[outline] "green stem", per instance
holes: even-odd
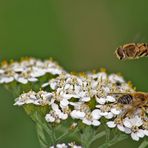
[[[105,125],[106,138],[106,142],[107,144],[110,140],[110,128],[109,128]]]
[[[92,131],[92,127],[88,126],[89,127],[83,127],[83,129],[81,129],[80,133],[82,146],[85,148],[89,148],[89,141],[93,135]]]
[[[90,140],[89,145],[89,146],[95,141],[98,139],[103,137],[103,135],[104,137],[106,132],[104,131],[101,132],[95,135],[95,137]]]
[[[43,128],[45,132],[46,130],[46,133],[50,136],[51,144],[54,145],[55,144],[55,140],[53,136],[53,131],[51,129],[53,128],[48,126],[44,123],[42,123],[41,125]]]
[[[140,145],[138,148],[146,148],[148,145],[148,141],[144,140]]]
[[[57,142],[56,137],[54,128],[53,126],[51,130],[52,132],[52,136],[51,134],[53,141],[54,148],[56,145],[56,140]]]
[[[63,139],[64,137],[73,135],[80,130],[77,128],[72,132],[71,130],[67,130],[63,135],[59,136],[56,140],[57,143]]]
[[[46,140],[46,138],[44,134],[44,130],[43,130],[42,126],[39,125],[41,124],[36,124],[36,127],[38,139],[40,144],[41,148],[48,148],[48,144]]]
[[[48,125],[43,121],[42,120],[41,116],[36,112],[32,117],[32,118],[37,124],[38,129],[37,127],[37,134],[39,135],[39,139],[41,137],[43,137],[44,140],[45,135],[45,131],[47,135],[48,134],[50,138],[50,142],[51,141],[49,145],[54,145],[55,143],[55,139],[53,138],[56,138],[52,135],[54,134],[53,131],[54,128],[52,126]],[[40,136],[40,133],[44,134]]]
[[[58,142],[69,134],[69,132],[65,132],[64,134],[57,138],[56,142],[58,143]]]

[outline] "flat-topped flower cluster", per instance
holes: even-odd
[[[23,84],[27,84],[29,82],[34,82],[38,81],[38,78],[42,76],[43,76],[48,73],[52,75],[57,75],[61,74],[65,72],[58,64],[50,59],[48,60],[43,61],[38,59],[32,58],[24,58],[19,62],[13,62],[9,63],[5,61],[3,61],[0,67],[0,83],[9,83],[13,81],[16,81]]]
[[[126,109],[118,103],[118,97],[110,94],[115,93],[131,93],[135,91],[129,84],[124,81],[123,77],[116,74],[112,74],[108,75],[104,72],[99,72],[97,73],[92,73],[80,74],[76,75],[67,73],[59,75],[59,76],[42,85],[42,87],[50,86],[51,91],[44,91],[42,90],[38,92],[31,91],[27,93],[22,94],[16,101],[15,105],[31,104],[44,106],[45,105],[49,105],[49,113],[45,115],[46,121],[50,123],[59,123],[63,120],[70,118],[80,120],[87,125],[98,126],[102,123],[100,119],[105,118],[108,120],[106,123],[108,127],[113,128],[117,127],[121,131],[127,134],[131,134],[132,139],[137,140],[137,141],[145,136],[148,136],[148,119],[146,114],[148,110],[145,110],[145,112],[140,108],[137,109],[133,116],[123,115]]]
[[[148,111],[148,107],[139,108],[135,109],[135,111],[132,115],[126,114],[126,108],[118,102],[119,96],[114,94],[130,93],[134,93],[135,91],[130,84],[126,82],[121,75],[115,74],[108,74],[102,71],[103,72],[92,73],[92,72],[80,74],[71,74],[62,69],[59,65],[51,60],[47,60],[43,61],[33,58],[22,59],[20,62],[5,63],[1,64],[0,71],[0,83],[9,83],[13,81],[16,81],[23,84],[27,84],[29,82],[35,82],[39,80],[38,78],[48,73],[52,75],[56,75],[57,77],[51,79],[47,82],[42,85],[42,90],[36,92],[32,90],[26,93],[21,94],[16,100],[15,105],[22,106],[26,104],[32,104],[38,106],[44,106],[49,107],[48,113],[44,117],[48,123],[59,123],[63,120],[69,119],[74,119],[74,125],[77,126],[77,122],[75,121],[80,121],[84,124],[89,126],[91,125],[97,127],[105,122],[109,128],[113,128],[117,127],[121,131],[127,134],[131,134],[132,139],[137,141],[145,136],[148,136],[148,116],[147,118]]]

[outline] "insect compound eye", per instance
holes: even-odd
[[[116,53],[117,56],[121,61],[124,57],[124,49],[122,47],[118,47],[120,48],[117,48]]]

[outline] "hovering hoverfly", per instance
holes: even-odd
[[[117,103],[121,104],[123,106],[127,106],[124,108],[128,109],[126,111],[126,114],[130,114],[130,115],[134,113],[138,108],[141,108],[142,110],[146,108],[148,108],[148,93],[142,92],[134,92],[130,93],[109,93],[112,95],[119,95],[118,100],[117,98]]]
[[[148,56],[148,44],[146,43],[128,43],[130,44],[126,44],[122,46],[121,46],[118,48],[117,49],[115,52],[116,55],[118,59],[122,60],[131,59],[137,59],[141,57],[145,57]]]

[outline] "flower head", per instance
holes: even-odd
[[[23,84],[27,84],[29,82],[34,82],[38,81],[38,77],[44,76],[44,75],[48,73],[52,75],[59,75],[66,72],[57,64],[57,63],[51,60],[47,60],[43,61],[38,59],[32,58],[28,58],[24,59],[19,62],[13,62],[9,63],[5,62],[2,63],[0,69],[0,83],[9,83],[13,81],[16,81]]]
[[[83,124],[95,126],[99,126],[101,123],[100,119],[105,117],[108,121],[106,123],[108,127],[113,128],[117,127],[121,131],[127,134],[131,134],[132,139],[137,140],[143,137],[148,135],[148,129],[147,108],[145,108],[145,112],[142,111],[142,108],[138,108],[134,113],[134,116],[129,116],[125,113],[127,108],[118,103],[118,97],[110,94],[115,93],[131,93],[135,91],[128,83],[126,83],[122,77],[116,74],[112,74],[108,75],[104,72],[100,72],[96,73],[88,73],[81,75],[75,75],[67,73],[62,73],[57,77],[51,80],[42,86],[49,85],[51,89],[50,92],[44,91],[40,91],[36,93],[31,91],[31,92],[21,95],[16,101],[15,105],[21,105],[25,104],[32,103],[36,105],[49,105],[49,112],[45,116],[45,120],[50,123],[59,123],[63,120],[70,118],[74,119],[76,121],[82,121]]]

